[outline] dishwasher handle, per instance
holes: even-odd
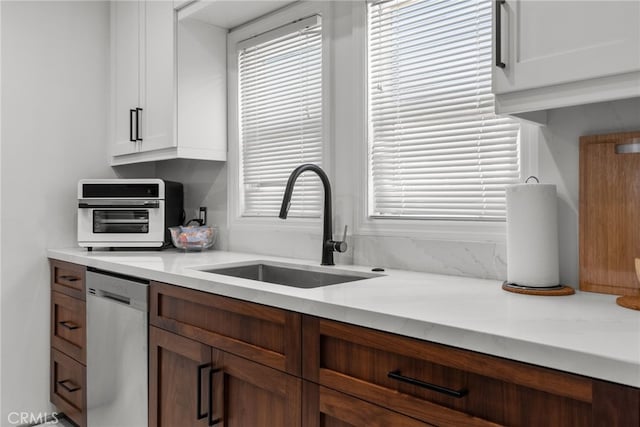
[[[103,290],[97,291],[97,293],[90,290],[90,292],[94,295],[117,302],[127,305],[131,305],[131,298],[113,293]]]
[[[123,305],[146,312],[148,308],[148,292],[149,282],[135,278],[131,278],[121,275],[113,273],[111,274],[100,271],[88,270],[86,274],[87,296],[96,298]]]

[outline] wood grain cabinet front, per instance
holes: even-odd
[[[150,331],[150,384],[149,427],[200,426],[220,425],[227,427],[301,427],[301,379],[268,367],[208,346],[198,342],[151,326]]]
[[[222,350],[293,375],[300,375],[301,326],[301,315],[293,312],[202,292],[156,282],[152,282],[150,288],[150,324]]]
[[[604,384],[584,377],[468,351],[332,321],[303,316],[303,377],[307,380],[437,426],[491,426],[498,425],[521,426],[574,426],[611,425],[628,426],[637,421],[639,400],[638,389],[616,385],[614,389],[626,396],[626,405],[623,399],[611,399],[607,402],[594,397]]]
[[[56,260],[50,259],[51,310],[50,341],[51,346],[50,367],[50,401],[73,422],[82,427],[87,426],[86,405],[86,339],[85,266]]]
[[[87,425],[86,408],[86,367],[63,353],[52,348],[51,353],[50,399],[53,404],[68,417],[80,427],[84,427]]]
[[[310,316],[166,284],[152,282],[150,305],[150,427],[186,425],[221,425],[227,427],[337,427],[500,426],[612,426],[637,427],[640,423],[640,389],[607,382],[452,347]]]
[[[413,418],[406,416],[385,408],[319,385],[315,383],[304,381],[303,386],[303,426],[308,427],[419,427],[425,427],[430,425]]]
[[[82,300],[85,300],[85,275],[86,267],[80,265],[54,260],[50,260],[51,282],[51,290]]]
[[[86,363],[86,327],[85,302],[57,292],[51,292],[51,346],[65,353],[69,356],[82,363]]]

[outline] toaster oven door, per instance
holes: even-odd
[[[127,234],[131,233],[138,234],[149,234],[149,209],[93,209],[92,214],[92,232],[95,234],[117,234],[122,233]]]
[[[116,203],[80,203],[78,210],[78,245],[85,247],[159,247],[163,245],[165,240],[164,219],[164,201],[160,200],[150,207],[136,206],[126,206]]]

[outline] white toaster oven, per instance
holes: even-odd
[[[155,179],[83,179],[78,182],[78,245],[90,249],[97,247],[122,248],[160,248],[170,245],[170,238],[168,227],[182,224],[184,220],[183,197],[183,187],[180,183]]]

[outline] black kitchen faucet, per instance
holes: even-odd
[[[347,250],[346,237],[347,227],[345,226],[344,236],[342,241],[334,241],[332,237],[332,215],[331,188],[329,180],[325,172],[318,166],[314,164],[303,164],[294,169],[290,175],[287,183],[283,198],[279,215],[280,219],[286,219],[291,203],[291,197],[295,183],[299,175],[308,170],[315,172],[320,178],[322,182],[324,190],[323,223],[322,252],[322,258],[321,265],[334,265],[333,252],[344,252]]]

